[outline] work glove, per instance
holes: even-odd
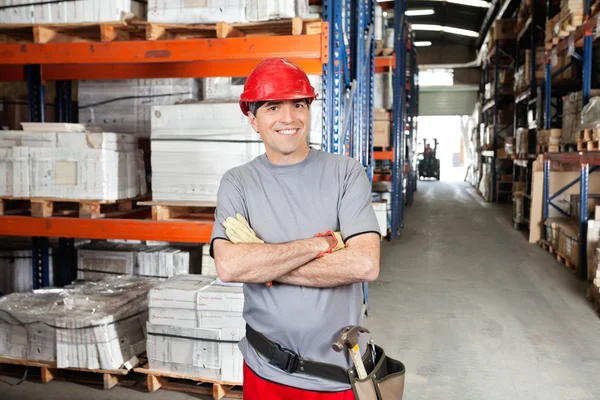
[[[340,232],[335,232],[330,230],[324,233],[319,233],[315,236],[320,237],[332,236],[335,240],[335,243],[326,251],[317,256],[317,258],[319,258],[327,254],[329,254],[342,249],[345,248],[345,245]]]
[[[238,213],[235,220],[233,217],[228,217],[223,224],[226,229],[227,236],[232,243],[264,243],[264,241],[257,237],[256,233],[250,226],[248,222],[242,215]]]

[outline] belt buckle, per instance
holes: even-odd
[[[278,345],[278,351],[275,352],[271,363],[286,372],[290,374],[296,372],[299,360],[299,356],[294,352],[290,350],[283,348]],[[283,356],[284,353],[286,357]]]

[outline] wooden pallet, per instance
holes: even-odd
[[[174,391],[205,395],[212,395],[214,400],[219,400],[226,396],[229,398],[243,399],[243,395],[241,390],[242,384],[234,382],[227,382],[211,379],[196,377],[190,377],[172,373],[150,370],[147,365],[133,369],[135,372],[147,375],[147,388],[149,392],[154,392],[161,388]]]
[[[557,251],[555,253],[556,259],[559,263],[566,267],[569,271],[576,273],[578,272],[578,267],[571,262],[567,257]]]
[[[146,35],[146,29],[144,21],[127,21],[114,23],[83,23],[61,24],[42,24],[34,25],[28,24],[14,25],[4,24],[0,25],[0,43],[37,43],[41,44],[50,43],[104,42],[120,41],[141,40],[145,39]]]
[[[290,35],[314,35],[321,34],[322,24],[321,19],[309,19],[294,18],[281,20],[234,24],[221,22],[214,24],[180,24],[152,23],[145,21],[134,20],[111,23],[44,24],[0,25],[0,43],[61,43],[94,42],[129,41],[142,40],[181,40],[190,39]]]
[[[152,219],[156,221],[163,221],[177,219],[189,219],[210,220],[214,220],[214,209],[217,203],[211,202],[185,201],[143,201],[136,203],[141,206],[152,206]]]
[[[0,215],[16,215],[20,214],[29,215],[33,217],[48,217],[57,216],[87,218],[93,218],[118,217],[137,212],[142,210],[134,210],[134,203],[139,200],[146,199],[150,196],[146,195],[132,199],[114,200],[61,199],[63,198],[34,198],[0,197]]]
[[[93,370],[82,368],[57,368],[55,363],[19,359],[7,357],[0,357],[0,364],[7,365],[14,365],[38,368],[40,368],[41,379],[42,383],[48,383],[55,379],[61,371],[73,371],[81,373],[85,373],[102,374],[102,383],[105,390],[108,390],[117,385],[124,376],[129,374],[130,370],[123,368],[115,370],[107,370],[101,369]]]
[[[539,244],[542,248],[543,249],[547,251],[552,255],[555,255],[556,253],[554,248],[551,243],[546,240],[541,240],[540,239]]]

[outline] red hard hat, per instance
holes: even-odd
[[[309,99],[309,103],[318,96],[311,85],[307,75],[299,66],[292,62],[282,58],[270,58],[258,64],[248,77],[244,86],[244,91],[240,97],[240,107],[245,116],[249,110],[249,103],[261,101],[280,100]]]

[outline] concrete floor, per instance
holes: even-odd
[[[366,324],[372,331],[376,340],[390,355],[403,361],[408,369],[405,399],[454,399],[459,400],[532,399],[600,399],[600,348],[596,338],[600,338],[600,322],[585,298],[587,286],[535,245],[528,244],[521,233],[513,229],[509,210],[505,207],[481,203],[465,183],[421,182],[413,207],[408,210],[402,237],[394,243],[383,242],[382,268],[379,280],[370,285],[372,313]],[[43,385],[35,378],[16,387],[10,386],[18,379],[0,376],[0,399],[166,399],[172,400],[202,398],[180,393],[161,391],[150,394],[143,392],[143,386],[119,387],[106,391],[78,384],[56,381]]]

